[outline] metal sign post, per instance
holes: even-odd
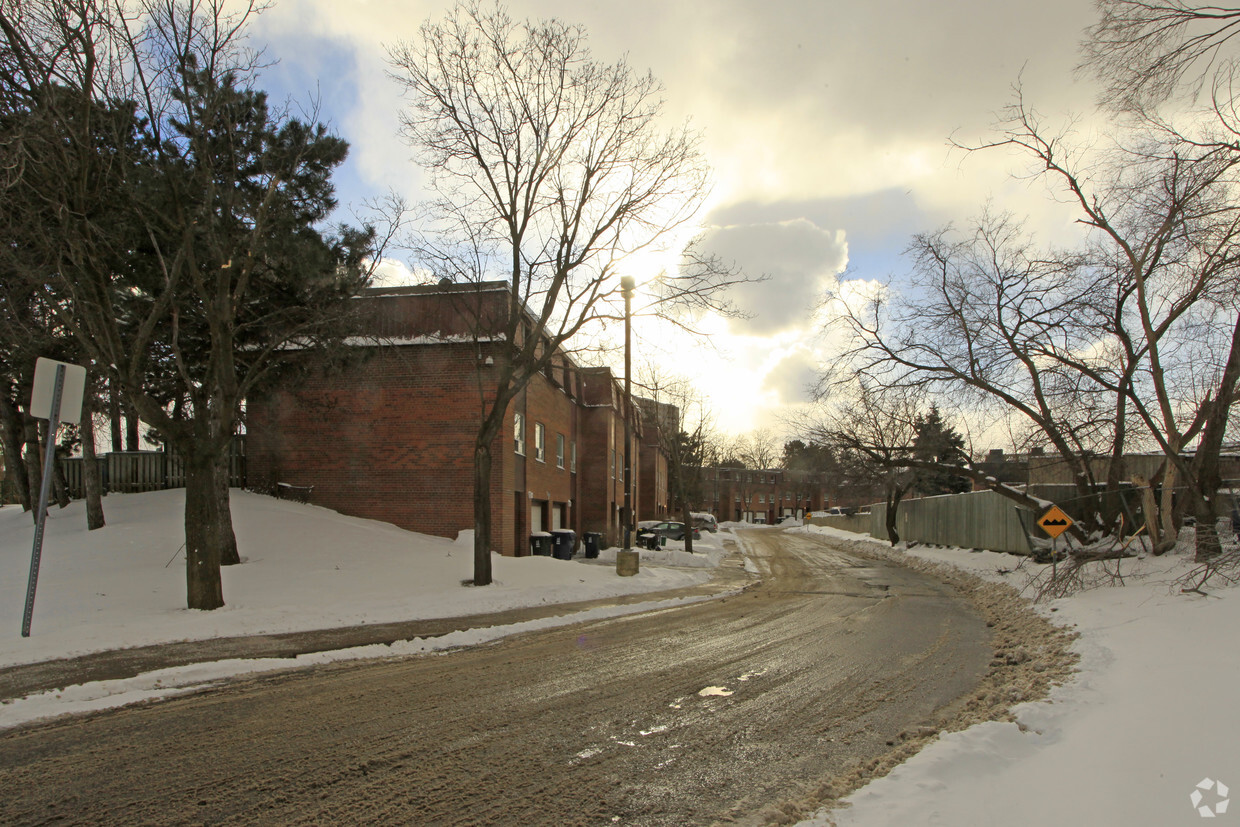
[[[81,403],[85,381],[85,368],[39,357],[36,363],[34,389],[30,411],[32,416],[48,419],[48,431],[30,569],[21,633],[22,637],[29,637],[43,542],[47,508],[54,468],[56,436],[62,420],[70,422],[80,422]],[[67,376],[70,382],[66,388]]]

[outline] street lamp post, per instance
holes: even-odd
[[[623,547],[617,556],[617,573],[625,576],[638,574],[640,554],[632,550],[631,537],[633,523],[632,516],[632,408],[631,381],[631,301],[635,288],[635,279],[629,275],[621,278],[621,286],[625,307],[624,319],[625,331],[624,356],[625,366],[624,409],[624,458],[623,481],[624,486],[623,527]]]

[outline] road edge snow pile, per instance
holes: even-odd
[[[762,814],[764,823],[775,825],[794,824],[817,810],[819,817],[827,816],[844,798],[873,779],[883,777],[944,733],[960,731],[985,721],[1015,722],[1014,707],[1026,702],[1047,700],[1052,689],[1071,679],[1081,658],[1072,647],[1078,636],[1074,630],[1058,626],[1038,612],[1030,601],[1009,585],[987,581],[956,566],[921,559],[871,541],[824,536],[847,553],[891,562],[937,578],[967,600],[992,630],[994,652],[989,666],[975,689],[939,711],[926,725],[899,734],[886,754],[861,762],[817,786],[801,801]]]

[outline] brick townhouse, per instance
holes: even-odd
[[[500,329],[508,307],[507,284],[497,282],[478,285],[433,285],[370,290],[360,299],[369,337],[354,340],[356,356],[344,369],[312,371],[311,375],[247,400],[247,452],[251,484],[271,486],[282,484],[308,488],[308,501],[347,514],[386,521],[411,530],[448,537],[473,527],[473,447],[484,404],[495,397],[495,366],[507,356],[507,344],[486,331]],[[624,409],[622,389],[608,368],[581,368],[566,354],[557,353],[549,369],[535,377],[511,405],[503,430],[494,442],[491,487],[493,549],[507,555],[528,553],[530,533],[561,528],[602,533],[605,543],[619,543],[623,501]],[[639,467],[642,449],[642,419],[634,417],[634,468]],[[638,497],[646,480],[636,478]]]
[[[786,517],[802,517],[808,512],[825,509],[828,505],[827,486],[821,475],[807,472],[781,469],[758,470],[738,468],[707,468],[703,470],[704,482],[704,496],[710,509],[719,520],[773,524]]]
[[[679,429],[679,409],[675,405],[635,396],[634,402],[643,423],[638,479],[641,483],[636,509],[643,519],[679,520],[680,514],[669,515],[669,460],[666,448],[670,440],[675,439]]]

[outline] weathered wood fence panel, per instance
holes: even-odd
[[[897,530],[902,540],[966,548],[976,548],[1020,554],[1030,554],[1029,541],[1016,506],[1012,501],[993,491],[978,491],[909,500],[900,503],[897,513]],[[872,532],[877,528],[874,536],[885,537],[885,504],[872,508]]]
[[[168,454],[159,450],[158,452],[113,452],[105,455],[108,463],[106,490],[110,492],[133,493],[166,489],[166,463]]]
[[[1022,554],[1030,554],[1029,541],[1017,506],[1010,500],[992,491],[978,491],[901,501],[897,511],[897,530],[902,541],[982,549]],[[862,514],[849,517],[813,518],[813,523],[861,533],[868,531],[875,538],[886,539],[886,504],[874,504],[869,515]]]
[[[109,452],[97,457],[104,492],[133,493],[184,487],[185,481],[184,461],[178,454],[161,451]],[[84,458],[78,457],[59,460],[72,498],[84,498]],[[247,482],[246,460],[243,439],[236,439],[230,453],[229,486],[234,487],[245,487]]]

